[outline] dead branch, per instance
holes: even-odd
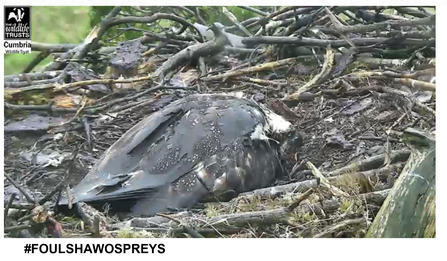
[[[25,197],[29,203],[34,204],[36,204],[36,200],[32,197],[26,189],[21,186],[15,181],[6,173],[4,173],[4,175],[12,185],[16,187]]]
[[[290,64],[294,63],[297,59],[295,58],[289,58],[287,59],[281,60],[273,62],[263,64],[251,67],[230,71],[226,73],[213,76],[210,76],[201,78],[201,80],[205,81],[209,81],[224,80],[228,78],[234,77],[247,74],[263,71],[269,70]]]
[[[333,67],[334,59],[334,52],[332,49],[328,48],[326,54],[325,62],[322,69],[320,73],[314,77],[311,81],[307,82],[304,86],[299,87],[297,91],[292,94],[286,99],[290,100],[298,100],[301,94],[305,92],[307,92],[312,88],[326,80],[330,75],[331,71]]]
[[[386,28],[395,26],[397,27],[408,26],[429,25],[434,24],[435,20],[435,15],[419,19],[405,20],[394,20],[377,23],[366,25],[362,25],[348,26],[341,28],[336,29],[326,28],[320,29],[325,33],[338,33],[336,32],[345,33],[362,33],[386,29]]]
[[[88,225],[92,231],[94,235],[98,236],[100,235],[100,231],[105,231],[107,226],[107,222],[105,216],[97,210],[90,206],[82,202],[76,204],[76,211],[82,219],[84,223]]]
[[[67,52],[72,49],[76,47],[78,45],[72,44],[52,44],[35,42],[31,42],[31,50],[34,51],[46,52],[50,53]]]
[[[307,167],[311,170],[313,175],[319,179],[320,179],[321,184],[327,188],[336,196],[341,196],[345,197],[349,195],[348,194],[330,183],[328,179],[324,176],[321,173],[311,162],[306,162]]]
[[[248,36],[252,36],[252,34],[242,25],[241,25],[237,19],[227,8],[223,7],[222,8],[223,12],[233,23],[235,25],[245,34]]]
[[[224,50],[224,46],[229,42],[225,34],[221,33],[217,26],[213,25],[211,28],[216,36],[215,40],[200,44],[197,44],[186,48],[181,51],[167,60],[163,65],[156,70],[152,76],[152,78],[158,78],[159,81],[163,81],[164,78],[167,73],[188,62],[190,62],[198,59],[199,57],[212,55],[216,54]]]
[[[436,233],[435,192],[436,186],[435,179],[436,175],[435,170],[435,139],[430,133],[412,128],[407,128],[404,133],[404,139],[406,143],[411,144],[412,148],[412,153],[403,171],[377,215],[367,234],[367,237],[435,237]]]
[[[333,171],[325,173],[325,176],[331,177],[340,175],[343,173],[348,173],[354,171],[352,170],[359,171],[364,171],[374,169],[381,167],[384,163],[385,158],[385,154],[381,154],[379,155],[373,156],[365,160],[362,160],[358,162],[353,163],[349,165]],[[393,152],[390,156],[393,163],[398,162],[403,162],[407,160],[411,152],[408,150],[398,150]]]
[[[9,196],[8,201],[5,207],[4,212],[4,224],[6,224],[6,221],[9,211],[16,196],[16,195],[17,194],[13,193]]]
[[[290,44],[306,46],[316,46],[326,48],[328,45],[334,48],[343,47],[348,47],[349,45],[348,40],[326,40],[310,38],[302,37],[291,37],[269,36],[262,36],[258,37],[245,37],[242,41],[245,45],[262,44]],[[421,46],[425,45],[426,41],[419,39],[404,39],[402,40],[393,38],[377,37],[372,38],[349,38],[350,42],[351,42],[356,46],[377,45],[380,44],[385,45],[394,43],[398,40],[401,45]]]
[[[386,79],[391,78],[397,83],[405,84],[411,87],[416,88],[423,90],[436,92],[436,84],[431,83],[413,79],[411,78],[416,78],[422,74],[417,72],[407,74],[403,73],[399,73],[384,71],[385,72],[377,71],[361,71],[346,75],[344,78],[351,80],[358,78]]]
[[[330,237],[330,235],[334,233],[342,230],[346,228],[347,226],[358,225],[366,222],[365,218],[359,218],[357,219],[350,219],[342,221],[327,228],[322,232],[314,236],[314,238],[317,238]]]

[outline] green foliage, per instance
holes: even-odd
[[[91,7],[61,6],[33,6],[31,9],[31,38],[33,42],[52,43],[80,43],[88,33],[90,29],[88,12]],[[19,73],[23,71],[26,67],[38,54],[38,52],[33,52],[30,54],[4,54],[4,74],[7,75]],[[39,70],[52,59],[48,58],[40,63],[40,66],[36,67],[35,70]]]
[[[208,22],[208,26],[209,25],[215,22],[219,22],[227,26],[233,25],[231,21],[222,11],[222,6],[204,6],[199,8],[200,14],[204,20]],[[256,14],[252,12],[238,7],[232,6],[225,6],[233,15],[235,15],[238,21],[241,22],[250,18],[257,16]]]
[[[166,29],[176,22],[164,20],[159,20],[149,25],[145,23],[128,24],[118,25],[108,29],[104,36],[103,35],[102,41],[111,46],[116,45],[117,43],[134,39],[141,37],[143,35],[144,31],[148,31],[156,33],[160,32]],[[112,6],[96,6],[91,8],[90,15],[90,22],[92,28],[100,23],[110,12],[114,7]],[[161,7],[147,7],[143,10],[148,13],[142,13],[132,7],[127,6],[122,7],[120,12],[130,16],[150,16],[150,14],[159,12]]]
[[[90,9],[89,15],[90,19],[90,25],[92,28],[101,22],[104,17],[115,7],[113,6],[92,6]]]
[[[108,6],[80,7],[74,6],[37,6],[32,7],[31,26],[32,41],[46,43],[80,43],[88,34],[90,30],[101,22],[115,6]],[[164,19],[153,22],[149,25],[142,23],[116,26],[109,29],[101,40],[107,45],[111,46],[120,42],[141,37],[143,33],[142,31],[128,30],[122,30],[129,26],[139,29],[146,30],[157,33],[162,33],[173,26],[180,28],[181,26],[176,22]],[[27,55],[17,54],[5,54],[4,71],[5,76],[22,72],[31,61],[38,55],[37,51]],[[184,15],[188,21],[192,23],[196,22],[195,16],[187,12],[169,7],[151,6],[153,7],[144,7],[144,14],[131,6],[122,7],[121,12],[130,15],[148,16],[158,12],[169,13],[173,10],[177,13]],[[232,22],[223,14],[221,6],[200,6],[198,9],[201,16],[209,25],[215,22],[219,22],[227,26],[231,26]],[[250,11],[238,7],[230,6],[227,9],[235,15],[240,22],[258,15]],[[34,70],[37,71],[42,69],[47,63],[51,61],[51,56],[40,63]],[[271,12],[271,7],[254,7],[261,10]],[[196,7],[187,7],[192,9]]]

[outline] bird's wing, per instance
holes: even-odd
[[[230,146],[225,147],[225,149],[195,165],[193,169],[180,177],[170,184],[161,188],[155,193],[145,194],[131,209],[132,213],[136,215],[152,215],[174,209],[190,208],[207,197],[219,196],[228,192],[234,195],[251,190],[268,186],[273,182],[276,175],[281,174],[283,170],[277,152],[276,148],[272,148],[268,140],[253,140],[249,137],[240,137]]]
[[[81,201],[95,203],[101,203],[126,200],[137,200],[142,198],[153,202],[153,199],[170,199],[171,204],[176,202],[183,197],[173,198],[166,193],[172,190],[172,185],[184,179],[191,179],[200,164],[205,165],[209,169],[219,166],[220,174],[211,176],[207,182],[213,182],[226,172],[235,170],[235,152],[244,153],[242,146],[244,140],[251,141],[253,133],[257,133],[259,129],[265,129],[266,117],[257,105],[249,100],[237,99],[226,96],[209,96],[203,95],[189,97],[175,102],[145,119],[133,127],[105,152],[102,158],[80,183],[73,188],[74,203]],[[204,192],[202,187],[185,197],[192,202],[202,197]],[[215,165],[223,159],[234,165]],[[255,178],[253,184],[258,184]],[[253,171],[249,167],[246,171]],[[219,161],[213,161],[218,157]],[[258,164],[254,160],[252,164]],[[159,204],[166,207],[167,204]],[[214,183],[210,184],[214,188]]]
[[[137,176],[141,176],[141,172],[138,167],[141,161],[146,154],[150,145],[162,136],[166,127],[184,114],[182,100],[177,100],[164,109],[154,113],[140,122],[130,129],[108,149],[103,154],[101,158],[79,184],[75,186],[71,192],[74,198],[74,203],[80,201],[90,201],[106,199],[108,193],[112,197],[117,193],[113,193],[113,188],[119,186],[132,177]],[[59,203],[63,205],[68,202],[65,198]],[[154,184],[158,182],[155,178]]]
[[[277,148],[273,148],[268,139],[253,139],[254,134],[261,129],[265,129],[265,114],[254,104],[246,101],[234,100],[231,106],[220,106],[218,102],[207,108],[205,112],[191,111],[188,116],[195,125],[194,132],[188,132],[189,136],[184,138],[181,150],[190,144],[196,146],[199,161],[193,160],[194,166],[191,170],[184,169],[178,172],[177,179],[163,187],[160,187],[157,193],[150,193],[143,196],[132,208],[132,212],[137,215],[152,215],[156,213],[166,211],[172,208],[190,208],[203,199],[206,195],[224,193],[229,191],[237,193],[243,192],[269,185],[273,181],[276,174],[281,173],[282,167],[277,152]],[[189,151],[194,148],[186,148]],[[178,140],[174,142],[182,143]]]

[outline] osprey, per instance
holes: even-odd
[[[172,103],[163,109],[148,116],[129,130],[105,152],[101,158],[81,182],[72,189],[73,203],[84,202],[94,205],[101,205],[108,203],[115,209],[128,209],[135,215],[152,215],[174,208],[190,208],[206,197],[227,192],[241,193],[271,185],[277,176],[284,173],[281,160],[281,151],[285,151],[286,146],[295,146],[303,141],[291,123],[255,101],[238,95],[230,94],[198,94],[188,96]],[[60,204],[65,205],[69,202],[65,199]]]

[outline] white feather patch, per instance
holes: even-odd
[[[243,98],[244,98],[244,93],[240,91],[238,92],[232,92],[228,93],[228,96],[232,96],[240,99]]]
[[[260,124],[256,126],[254,132],[250,135],[251,139],[269,140],[268,139],[268,138],[265,134],[266,129],[264,128],[266,127],[261,124]]]
[[[259,104],[260,108],[263,110],[267,117],[267,124],[265,127],[265,132],[283,133],[291,130],[292,124],[284,118],[281,116],[275,113],[269,109],[264,105],[260,103]]]
[[[268,118],[269,128],[270,126],[270,131],[274,132],[281,133],[289,131],[291,127],[291,123],[285,119],[281,116],[275,113],[270,111],[266,111],[266,114]]]

